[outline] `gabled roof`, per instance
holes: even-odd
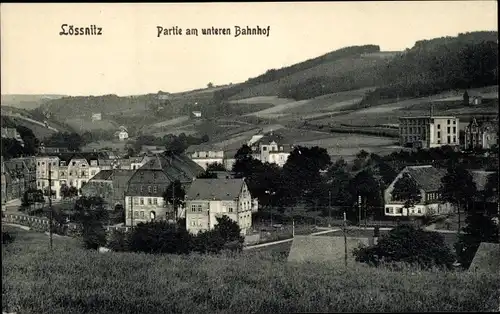
[[[203,168],[191,160],[189,157],[185,156],[172,155],[172,156],[157,155],[143,165],[140,169],[143,170],[149,169],[151,170],[155,169],[164,171],[171,178],[175,180],[180,180],[181,182],[190,181],[194,178],[205,171]]]
[[[109,180],[112,174],[113,174],[113,170],[100,170],[96,175],[92,177],[89,181],[102,180]]]
[[[268,145],[273,142],[277,143],[278,144],[283,144],[284,142],[284,140],[282,136],[272,133],[268,133],[270,134],[265,134],[262,138],[258,139],[254,144],[254,145],[258,145],[262,144],[264,145]]]
[[[244,183],[244,179],[221,179],[218,178],[214,179],[195,179],[186,193],[186,200],[232,200],[236,199],[239,195],[242,189]]]
[[[187,153],[191,153],[205,151],[220,151],[224,150],[220,148],[213,144],[209,144],[203,143],[204,144],[193,145],[189,146],[186,150],[185,152]]]
[[[430,165],[425,165],[421,166],[410,166],[406,167],[403,171],[407,172],[416,182],[418,186],[422,189],[427,192],[432,191],[438,191],[441,186],[441,179],[446,175],[447,171],[444,169],[437,169]]]

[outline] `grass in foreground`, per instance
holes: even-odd
[[[281,262],[267,254],[249,251],[238,257],[188,256],[150,256],[142,254],[116,253],[101,254],[81,249],[70,239],[55,238],[54,252],[48,252],[47,236],[29,231],[7,229],[16,236],[14,242],[2,248],[3,261],[2,302],[4,311],[23,313],[196,313],[204,312],[223,313],[337,312],[432,311],[490,311],[498,308],[500,285],[499,275],[483,273],[461,273],[411,270],[395,271],[354,266],[346,271],[343,267],[332,265],[293,265]]]

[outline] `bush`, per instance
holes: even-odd
[[[129,251],[129,236],[125,231],[119,230],[115,230],[111,231],[108,237],[107,244],[107,248],[108,248],[116,252],[124,252]]]
[[[130,236],[129,248],[131,251],[158,254],[165,253],[186,254],[191,251],[192,243],[192,237],[185,229],[181,228],[176,224],[172,224],[165,221],[157,221],[159,222],[140,223],[135,227]]]
[[[86,249],[92,249],[97,250],[101,247],[106,245],[107,241],[106,240],[106,231],[100,222],[94,222],[93,223],[85,224],[83,226],[83,244]]]
[[[410,225],[402,224],[393,229],[386,235],[381,238],[376,245],[368,247],[355,249],[354,254],[356,261],[376,266],[380,265],[382,262],[387,263],[402,262],[410,264],[416,264],[425,268],[429,268],[434,266],[450,268],[455,260],[454,256],[450,249],[445,242],[443,236],[436,232],[428,232]]]

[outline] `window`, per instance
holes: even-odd
[[[262,151],[266,151],[267,149],[267,147],[266,146],[262,146]]]
[[[439,132],[437,132],[437,137],[440,138],[441,138],[441,133]]]
[[[456,143],[456,137],[454,135],[453,139],[453,143]]]
[[[91,175],[94,176],[96,173],[96,171],[91,171]]]
[[[233,208],[231,207],[229,207],[229,212],[232,213],[233,212]]]
[[[152,205],[152,199],[150,198],[146,199],[148,200],[148,205]]]
[[[153,193],[157,193],[157,186],[153,186]]]
[[[456,127],[453,127],[453,133],[456,133]]]
[[[194,212],[196,211],[196,205],[191,205],[191,211]]]
[[[197,209],[199,213],[200,212],[202,211],[202,205],[197,205]]]
[[[151,193],[152,189],[151,190],[151,186],[148,186],[148,193]]]
[[[42,165],[45,165],[45,162],[42,162]]]
[[[153,204],[156,205],[158,204],[158,199],[157,198],[153,198]]]
[[[39,182],[37,182],[37,186],[40,187],[41,183]]]
[[[437,127],[437,129],[440,129],[440,124],[438,124]]]
[[[447,139],[447,143],[451,143],[451,138],[448,134]]]
[[[451,132],[450,129],[452,128],[448,127],[447,128],[447,132],[450,133]]]
[[[37,165],[40,166],[40,162],[37,162]]]
[[[141,211],[140,214],[140,218],[143,219],[144,219],[144,211]]]
[[[139,216],[139,212],[138,211],[134,211],[134,218],[138,218]]]
[[[144,205],[144,199],[142,198],[140,198],[140,205]]]
[[[402,208],[398,208],[397,210],[397,214],[402,214],[402,210],[403,212]]]
[[[75,166],[76,164],[76,162],[72,162],[72,165]]]
[[[53,181],[51,181],[51,186],[54,186],[55,184],[55,182]]]
[[[141,184],[140,188],[140,192],[142,195],[143,191],[143,187]]]

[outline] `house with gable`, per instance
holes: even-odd
[[[249,145],[252,150],[254,158],[259,160],[264,163],[267,162],[276,164],[281,167],[285,164],[292,150],[292,145],[285,143],[281,136],[280,136],[271,132],[267,134],[259,134],[254,136],[248,141],[247,145]]]
[[[128,187],[125,193],[126,225],[135,225],[141,222],[147,222],[157,220],[167,220],[174,219],[175,214],[171,204],[166,203],[163,197],[164,193],[172,182],[179,180],[185,191],[194,179],[199,175],[204,172],[203,168],[191,160],[187,156],[167,155],[156,155],[146,162],[142,167],[135,171],[128,182]],[[178,217],[184,216],[181,208],[178,213]]]
[[[243,179],[236,179],[217,178],[213,179],[196,179],[191,185],[186,194],[186,227],[189,232],[196,234],[202,231],[213,229],[217,222],[216,218],[225,215],[234,221],[240,226],[242,235],[246,235],[250,231],[252,224],[252,199],[246,183]]]
[[[414,216],[422,216],[428,214],[443,214],[451,212],[453,208],[452,204],[442,202],[439,190],[441,186],[441,180],[446,174],[446,170],[436,168],[430,165],[422,165],[420,166],[408,166],[404,168],[384,191],[384,203],[385,201],[384,211],[386,216]],[[421,201],[413,207],[409,209],[409,214],[404,207],[405,200],[396,200],[392,194],[396,183],[404,174],[408,174],[415,182],[420,191]]]
[[[464,131],[464,149],[466,150],[479,148],[482,149],[489,149],[498,144],[498,121],[479,121],[474,117],[466,127]]]

